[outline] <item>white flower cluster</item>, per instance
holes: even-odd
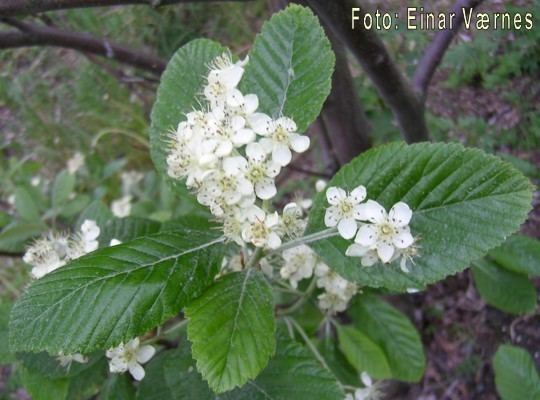
[[[171,135],[170,151],[167,157],[168,175],[176,179],[185,179],[187,187],[196,191],[198,201],[209,208],[212,214],[223,222],[225,236],[241,245],[251,243],[257,247],[276,248],[280,246],[282,233],[278,213],[267,213],[256,205],[257,199],[268,200],[276,195],[275,178],[283,167],[290,163],[293,151],[300,153],[308,149],[310,141],[308,137],[298,134],[295,122],[287,117],[272,118],[257,111],[259,103],[256,94],[242,94],[237,87],[242,77],[247,60],[233,63],[229,54],[223,54],[212,62],[203,91],[206,103],[200,109],[190,112]]]
[[[366,372],[362,372],[361,377],[362,382],[365,387],[356,389],[353,393],[347,394],[344,400],[378,400],[382,398],[379,382],[375,383],[374,384],[371,378]]]
[[[141,346],[139,338],[135,338],[124,344],[122,343],[116,347],[110,349],[106,351],[106,355],[109,359],[109,370],[113,373],[124,373],[128,370],[135,380],[139,381],[143,379],[145,375],[145,371],[141,364],[148,362],[154,355],[156,351],[154,347],[150,345],[143,345]]]
[[[358,291],[358,288],[356,284],[348,281],[332,270],[326,264],[319,262],[315,269],[315,274],[317,277],[317,286],[326,290],[318,296],[320,308],[329,314],[333,314],[337,312],[342,312],[346,309],[349,302]]]
[[[400,267],[404,272],[408,272],[407,261],[412,259],[417,253],[417,248],[415,244],[415,240],[410,231],[409,223],[412,217],[412,212],[409,206],[403,202],[396,203],[388,212],[377,201],[369,200],[363,202],[367,196],[367,192],[364,186],[359,186],[349,193],[340,188],[330,187],[326,193],[330,207],[327,208],[325,216],[325,226],[330,227],[337,227],[339,234],[345,239],[354,239],[354,243],[347,248],[346,255],[356,257],[361,257],[362,266],[372,266],[379,260],[387,264],[401,257]]]
[[[112,201],[111,204],[111,210],[114,216],[118,218],[125,218],[131,214],[133,196],[136,192],[137,186],[144,177],[144,175],[140,172],[132,170],[121,173],[121,177],[122,197]]]
[[[78,258],[97,249],[98,245],[97,239],[100,233],[100,229],[94,220],[85,220],[80,228],[80,232],[71,235],[54,233],[50,233],[46,236],[35,241],[28,249],[23,257],[23,261],[33,267],[31,273],[34,278],[38,279],[66,264],[67,262]]]

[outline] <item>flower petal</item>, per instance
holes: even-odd
[[[156,351],[156,350],[153,346],[149,345],[145,345],[140,347],[137,353],[137,361],[142,364],[148,362],[154,355]]]
[[[246,147],[246,154],[249,159],[255,162],[261,162],[265,160],[266,158],[266,154],[262,146],[258,143],[249,143]]]
[[[357,209],[358,213],[358,219],[365,221],[367,221],[378,224],[384,222],[386,218],[387,214],[384,208],[377,202],[372,200],[368,200],[367,202],[359,205]]]
[[[255,139],[255,133],[250,129],[238,129],[234,134],[232,138],[232,140],[235,146],[239,146],[247,144],[253,142]]]
[[[349,197],[350,197],[353,202],[353,204],[357,204],[361,202],[366,198],[367,192],[365,187],[361,185],[357,187],[351,192]]]
[[[263,200],[266,200],[270,199],[276,195],[277,191],[274,180],[270,178],[267,178],[255,184],[255,191],[258,197]]]
[[[402,202],[398,202],[393,206],[389,212],[389,219],[395,227],[403,227],[408,225],[412,217],[412,211],[406,203]]]
[[[247,169],[248,162],[244,157],[240,156],[230,157],[224,159],[223,164],[223,168],[225,173],[229,175],[237,175],[238,173]]]
[[[369,247],[363,246],[356,243],[353,243],[347,248],[346,253],[347,256],[356,257],[361,257],[365,255],[370,249]]]
[[[343,189],[336,187],[331,187],[327,189],[326,194],[327,200],[329,204],[333,205],[337,205],[342,200],[346,198],[346,193]]]
[[[339,221],[338,226],[338,230],[341,236],[345,239],[352,239],[356,233],[358,228],[355,220],[351,218],[346,218]]]
[[[227,91],[227,96],[226,101],[228,106],[233,107],[237,107],[241,106],[244,102],[244,98],[241,92],[237,89],[233,89],[228,92]]]
[[[267,136],[270,132],[272,128],[272,119],[268,115],[261,113],[255,113],[248,117],[248,122],[252,129],[258,134],[262,136]]]
[[[128,368],[130,373],[133,377],[135,380],[140,381],[145,377],[145,372],[143,367],[139,364],[135,362],[128,364]]]
[[[377,253],[380,259],[385,263],[389,262],[391,259],[394,253],[395,249],[393,245],[387,242],[383,241],[384,242],[379,242],[377,245]]]
[[[407,226],[407,228],[401,228],[397,233],[392,239],[393,244],[399,249],[403,249],[408,247],[414,243],[414,239],[410,232],[410,231]]]
[[[325,226],[330,227],[334,227],[338,225],[339,219],[337,209],[335,206],[330,206],[332,207],[327,208],[325,214],[325,218],[324,223],[325,221]]]
[[[255,112],[259,106],[259,102],[258,97],[256,94],[248,94],[244,96],[244,112],[249,115]]]
[[[287,146],[283,145],[279,145],[275,146],[272,152],[272,160],[281,166],[285,166],[289,164],[292,158],[292,154],[290,150]]]
[[[366,267],[370,267],[376,264],[378,260],[377,254],[375,251],[371,251],[367,253],[362,257],[361,262],[362,266]]]
[[[275,249],[279,247],[281,244],[281,240],[279,236],[274,232],[271,232],[268,237],[267,242],[267,247],[271,249]]]
[[[265,172],[268,177],[272,178],[276,177],[279,173],[281,169],[281,166],[278,164],[274,162],[268,162],[266,167],[266,171]]]
[[[310,139],[308,136],[296,134],[291,134],[290,137],[290,145],[293,150],[298,153],[301,153],[305,151],[309,148],[310,144]]]
[[[378,234],[376,229],[373,225],[365,224],[359,227],[359,229],[355,239],[355,242],[361,245],[366,246],[372,246],[376,242],[378,238]]]

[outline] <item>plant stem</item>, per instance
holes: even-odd
[[[338,232],[336,228],[330,228],[325,230],[321,231],[299,238],[293,240],[285,243],[278,248],[270,252],[269,255],[281,252],[288,249],[293,248],[302,244],[312,243],[320,240],[338,235]]]
[[[301,293],[301,297],[297,300],[290,306],[279,311],[277,315],[287,315],[292,314],[303,306],[310,297],[316,287],[316,278],[313,278],[305,292]]]
[[[253,255],[246,265],[246,269],[251,268],[252,268],[264,257],[264,253],[262,248],[257,248],[254,253]]]

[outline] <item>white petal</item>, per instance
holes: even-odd
[[[281,240],[279,236],[274,232],[271,232],[268,237],[267,242],[267,247],[271,249],[275,249],[279,247],[281,244]]]
[[[342,200],[346,198],[346,193],[343,189],[336,187],[331,187],[327,189],[326,194],[327,199],[329,204],[333,205],[337,205]]]
[[[144,368],[139,364],[135,362],[136,363],[130,363],[128,367],[130,373],[133,377],[135,380],[140,381],[144,378],[145,374]]]
[[[247,115],[254,113],[257,109],[259,105],[258,95],[254,94],[248,94],[244,96],[244,110]]]
[[[376,228],[373,225],[365,224],[359,227],[359,229],[355,239],[355,242],[361,245],[366,246],[372,246],[377,240],[378,236]]]
[[[292,155],[290,150],[287,146],[283,145],[279,145],[275,146],[272,152],[272,160],[281,166],[285,166],[289,164],[292,158]]]
[[[231,128],[236,131],[237,130],[244,128],[246,124],[246,122],[244,118],[240,116],[234,116],[231,120]]]
[[[149,345],[145,345],[140,347],[137,353],[137,361],[142,364],[148,362],[154,355],[156,351],[156,350],[153,346]]]
[[[370,249],[371,248],[367,247],[357,244],[358,243],[353,243],[347,248],[346,253],[347,256],[356,257],[361,257],[365,255]]]
[[[367,192],[365,187],[361,185],[357,187],[350,193],[350,198],[352,199],[353,203],[353,204],[357,204],[361,202],[366,198]]]
[[[398,227],[402,227],[408,225],[412,217],[412,211],[406,203],[402,202],[398,202],[393,206],[389,212],[389,219],[394,226]]]
[[[359,215],[359,219],[365,221],[369,221],[373,223],[381,223],[385,221],[387,215],[385,209],[378,203],[372,200],[368,200],[367,202],[359,205],[357,209]]]
[[[397,248],[402,249],[406,248],[413,244],[414,240],[413,236],[411,235],[410,230],[406,228],[401,228],[398,232],[392,239],[393,243]]]
[[[266,137],[262,137],[258,142],[263,148],[266,153],[271,153],[274,148],[274,141],[271,139]]]
[[[242,105],[244,101],[244,99],[242,93],[237,89],[233,89],[226,93],[228,94],[227,95],[226,102],[228,106],[233,107],[238,107]]]
[[[255,139],[255,133],[250,129],[238,129],[233,136],[232,140],[235,145],[238,146],[244,145],[253,142]]]
[[[361,260],[361,262],[362,266],[367,267],[373,266],[373,265],[377,263],[378,259],[377,254],[374,252],[369,252],[363,256]]]
[[[279,222],[279,216],[277,212],[273,212],[275,213],[267,214],[265,219],[265,223],[268,227],[272,227],[277,225]]]
[[[385,242],[381,242],[377,244],[377,253],[380,259],[385,263],[389,262],[391,259],[394,253],[395,248],[392,244]]]
[[[366,371],[362,372],[361,377],[362,382],[364,385],[364,386],[368,387],[372,386],[372,380],[370,376],[369,376]]]
[[[238,173],[247,169],[248,163],[246,159],[240,156],[235,157],[231,157],[224,159],[223,164],[223,168],[226,174],[233,175],[237,175]]]
[[[258,134],[262,136],[266,136],[269,134],[273,124],[271,119],[268,115],[261,113],[255,113],[248,117],[248,122],[253,130]]]
[[[237,188],[240,193],[245,196],[252,194],[254,190],[253,184],[249,181],[243,177],[238,179],[237,184]]]
[[[291,119],[287,117],[282,117],[276,120],[276,125],[280,125],[282,127],[288,132],[295,132],[297,129],[296,123]]]
[[[291,134],[290,137],[290,145],[293,150],[298,153],[301,153],[305,151],[309,148],[310,144],[310,139],[308,136],[295,134]]]
[[[347,219],[342,219],[338,224],[338,230],[341,236],[345,239],[349,239],[353,238],[357,231],[357,224],[355,220],[351,218],[345,218]]]
[[[219,72],[219,79],[229,88],[233,88],[237,86],[241,79],[245,69],[239,66],[235,65]]]
[[[273,180],[274,179],[267,178],[260,182],[255,184],[255,191],[258,197],[263,200],[267,200],[270,199],[276,195],[277,191],[275,184]]]
[[[249,159],[253,161],[260,162],[264,161],[266,157],[266,154],[262,146],[258,143],[249,143],[246,147],[246,154]]]
[[[256,206],[252,206],[254,207],[251,207],[245,211],[245,215],[248,220],[253,223],[254,222],[261,221],[265,219],[265,212],[260,208]]]
[[[267,163],[265,172],[267,177],[274,178],[280,173],[281,167],[280,165],[272,161],[271,161]]]
[[[224,140],[219,143],[219,144],[215,151],[215,154],[219,157],[223,157],[228,155],[232,152],[233,148],[233,143],[229,140]]]
[[[335,206],[330,206],[332,207],[327,208],[325,214],[325,226],[330,227],[334,227],[338,224],[339,220],[337,209]]]

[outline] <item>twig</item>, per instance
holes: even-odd
[[[199,3],[217,1],[250,1],[248,0],[0,0],[0,15],[5,16],[26,15],[49,11],[54,11],[64,9],[95,7],[103,7],[119,5],[145,5],[153,7],[157,7],[162,6],[180,3]]]
[[[308,175],[320,177],[325,178],[327,179],[332,178],[333,175],[328,173],[310,170],[295,166],[295,165],[290,164],[290,165],[286,167],[294,171],[302,173],[306,175]]]
[[[109,41],[108,39],[96,37],[85,33],[65,31],[57,28],[34,24],[27,23],[8,18],[0,18],[0,21],[16,27],[19,31],[8,31],[0,32],[0,49],[21,47],[26,46],[35,46],[44,45],[68,48],[99,55],[146,70],[159,75],[165,68],[166,62],[157,57],[134,50]]]
[[[429,136],[425,121],[423,103],[405,77],[390,57],[383,43],[374,31],[358,27],[354,30],[351,29],[351,10],[358,5],[352,0],[331,1],[325,0],[300,0],[311,6],[339,39],[348,47],[359,62],[368,76],[374,84],[381,96],[393,111],[402,134],[408,143],[428,140]],[[357,14],[362,21],[364,13],[361,8]]]
[[[478,6],[484,0],[458,0],[451,11],[456,15],[453,23],[451,29],[438,31],[431,42],[426,48],[421,59],[418,63],[415,72],[413,80],[413,85],[422,98],[426,97],[428,88],[435,71],[441,62],[444,55],[461,26],[464,19],[464,14],[463,10],[469,10]]]

